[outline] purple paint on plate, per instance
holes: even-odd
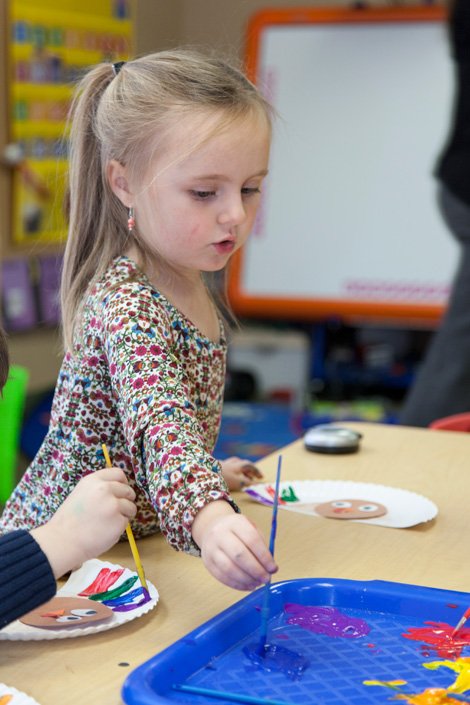
[[[112,608],[114,612],[126,612],[131,611],[140,607],[144,605],[149,602],[152,598],[150,596],[148,589],[142,587],[143,599],[138,602],[132,602],[127,604],[123,604],[116,606]]]
[[[326,606],[321,607],[307,606],[294,603],[286,603],[284,606],[285,613],[289,615],[286,622],[293,625],[297,625],[312,632],[329,636],[334,638],[339,637],[350,639],[359,638],[369,633],[370,629],[366,622],[362,619],[350,617],[340,612],[337,608]]]

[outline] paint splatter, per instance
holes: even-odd
[[[284,673],[288,677],[294,680],[300,679],[308,666],[310,662],[301,654],[285,648],[279,645],[273,645],[267,644],[264,648],[264,654],[259,654],[259,642],[247,645],[243,648],[243,652],[254,666],[254,670],[262,669],[270,672],[275,671]]]
[[[457,693],[463,693],[470,689],[470,658],[458,658],[455,662],[447,660],[423,664],[424,667],[431,670],[436,670],[442,666],[449,668],[458,674],[455,683],[448,688],[448,692]]]
[[[421,693],[414,694],[405,692],[398,686],[406,685],[406,681],[401,680],[385,681],[362,681],[366,685],[374,685],[383,686],[398,692],[393,699],[405,701],[411,705],[456,705],[462,701],[456,697],[451,697],[455,694],[461,694],[470,689],[470,658],[460,658],[454,662],[448,660],[422,664],[425,668],[432,670],[436,670],[442,666],[446,667],[457,673],[457,677],[454,683],[447,688],[430,688],[426,689]]]
[[[325,607],[318,607],[306,606],[294,603],[286,603],[284,606],[284,612],[289,615],[286,620],[290,624],[297,625],[312,632],[329,636],[334,638],[339,637],[350,639],[359,638],[369,633],[370,629],[366,622],[362,619],[350,617],[342,613],[336,608],[327,606]]]
[[[298,502],[300,501],[298,497],[296,496],[294,491],[292,487],[288,485],[288,487],[283,489],[281,493],[281,499],[285,502]]]
[[[402,634],[405,638],[417,641],[421,641],[428,645],[421,647],[423,655],[429,655],[430,650],[434,650],[439,657],[453,659],[458,658],[461,654],[463,647],[470,645],[470,628],[463,628],[452,638],[453,627],[445,623],[425,622],[426,626],[418,628],[409,628],[407,633]]]

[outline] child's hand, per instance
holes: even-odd
[[[110,468],[89,474],[81,480],[59,508],[48,523],[32,531],[32,535],[39,544],[48,558],[55,576],[59,577],[66,572],[77,567],[87,560],[96,557],[113,546],[125,530],[129,519],[136,515],[135,494],[132,488],[128,485],[125,473],[119,468]]]
[[[220,461],[222,468],[222,474],[229,490],[239,490],[243,487],[252,484],[255,480],[259,480],[263,478],[262,474],[255,465],[248,460],[237,457],[230,457],[223,461]]]
[[[242,515],[236,514],[228,503],[223,500],[219,500],[206,505],[197,515],[193,523],[192,536],[201,549],[202,560],[205,566],[214,577],[227,586],[241,590],[252,590],[268,582],[271,573],[275,573],[278,569],[261,534],[255,525]]]

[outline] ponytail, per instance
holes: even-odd
[[[110,261],[125,249],[129,238],[125,224],[124,207],[110,190],[103,169],[107,167],[103,160],[102,145],[96,134],[96,116],[98,107],[104,93],[114,76],[112,65],[102,63],[88,73],[81,82],[71,106],[70,153],[69,171],[70,213],[68,236],[65,252],[61,288],[62,321],[65,349],[73,350],[72,340],[75,324],[78,318],[85,294],[91,282],[102,276]]]

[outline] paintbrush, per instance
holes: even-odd
[[[289,705],[288,703],[259,697],[214,690],[202,687],[183,685],[173,685],[172,687],[175,691],[191,693],[197,695],[205,695],[212,698],[256,705]]]
[[[470,606],[464,613],[462,617],[460,619],[458,623],[451,634],[451,639],[453,639],[457,633],[463,626],[466,622],[470,616]]]
[[[264,591],[263,605],[261,611],[261,624],[260,641],[257,649],[257,653],[262,656],[264,656],[267,637],[267,630],[269,615],[270,589],[271,583],[271,577],[265,586]],[[279,455],[276,483],[273,501],[273,508],[271,530],[269,549],[274,558],[274,548],[277,525],[277,513],[279,493],[280,475],[281,469],[282,455]]]
[[[139,555],[133,534],[129,522],[126,527],[126,532],[136,566],[137,572],[141,582],[145,597],[149,597],[148,589]],[[106,461],[108,468],[111,468],[112,466],[108,451],[106,445],[102,443],[102,448]]]

